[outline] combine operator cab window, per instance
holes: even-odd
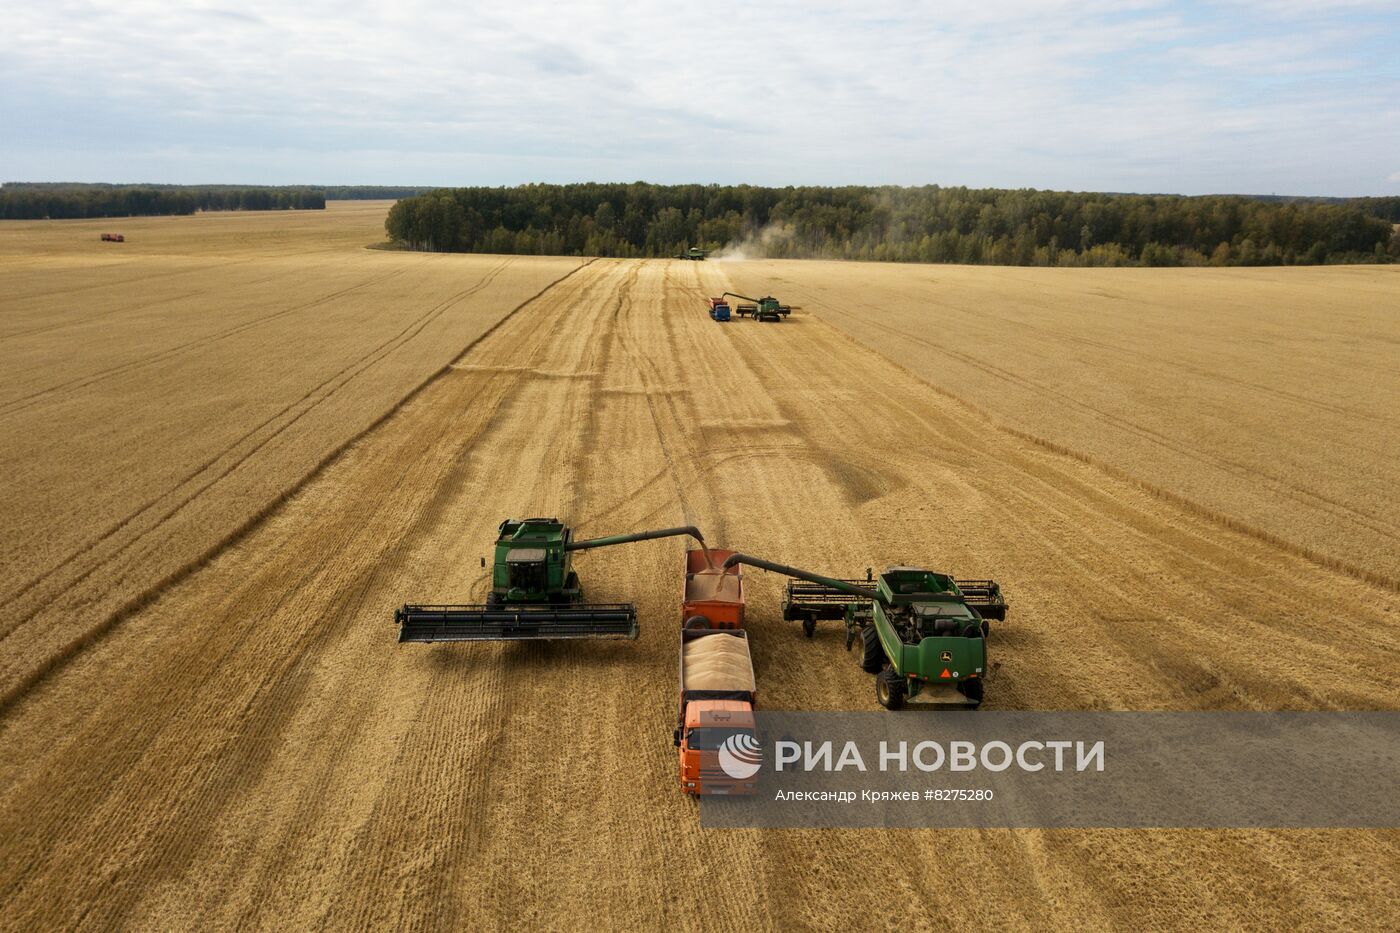
[[[511,551],[506,560],[510,588],[523,590],[527,592],[541,592],[547,589],[547,572],[546,555],[544,549],[516,549]]]
[[[921,637],[961,635],[968,623],[973,620],[972,614],[964,605],[949,603],[918,607],[915,614],[916,630]]]

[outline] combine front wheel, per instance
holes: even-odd
[[[877,675],[885,665],[884,651],[879,641],[878,634],[872,626],[867,626],[860,630],[859,640],[861,650],[860,659],[860,665],[863,671]]]

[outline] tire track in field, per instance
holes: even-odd
[[[95,289],[113,289],[182,276],[206,276],[213,272],[224,272],[237,266],[243,266],[262,261],[266,256],[253,255],[245,259],[233,259],[223,262],[204,260],[207,265],[198,265],[194,268],[177,270],[173,272],[153,272],[114,282],[96,282],[66,289],[9,297],[16,303]],[[0,333],[0,339],[20,338],[81,325],[127,311],[139,310],[147,305],[138,305],[115,308],[61,321]],[[328,252],[341,252],[330,249],[303,249],[299,251],[280,252],[279,258],[288,259]],[[151,256],[134,256],[121,265],[138,262]],[[255,280],[255,284],[280,277],[274,274],[263,279]],[[193,290],[190,296],[206,293],[207,289]],[[164,299],[157,304],[165,304]]]
[[[203,288],[192,292],[152,299],[142,299],[134,303],[97,312],[86,316],[1,334],[0,338],[7,339],[38,335],[67,327],[80,326],[115,315],[139,312],[170,303],[208,296],[215,289]],[[263,285],[268,282],[287,277],[288,273],[280,272],[254,279],[246,283],[240,283],[240,287]],[[208,272],[212,270],[205,269],[200,271]]]
[[[427,724],[425,740],[401,745],[394,764],[405,774],[423,775],[431,784],[438,775],[471,775],[460,801],[453,795],[424,798],[395,786],[375,801],[369,824],[385,828],[356,842],[352,876],[342,881],[348,895],[323,912],[317,921],[333,927],[402,925],[408,922],[399,912],[435,893],[451,891],[496,829],[491,811],[515,790],[505,749],[521,701],[511,683],[528,677],[521,667],[537,663],[540,645],[456,646],[427,649],[461,664],[487,663],[493,691],[459,676],[435,682],[420,708]],[[458,534],[464,518],[488,541],[490,529],[501,516],[520,512],[572,514],[569,502],[575,494],[568,476],[579,445],[588,435],[583,415],[592,397],[591,378],[541,380],[530,375],[532,368],[591,373],[597,349],[611,340],[606,313],[624,276],[609,268],[584,284],[584,291],[570,303],[570,333],[543,326],[520,371],[491,375],[509,388],[445,482],[433,488],[424,516],[426,524],[402,540],[415,544],[415,553],[440,551],[443,529],[449,538]],[[400,882],[404,896],[389,910],[380,899],[361,895],[375,880],[395,874],[397,853],[425,850],[412,878]],[[511,340],[481,346],[473,355],[483,360],[520,361],[523,352]],[[441,837],[426,847],[414,843],[415,821],[403,817],[417,805]],[[436,922],[449,927],[467,925],[454,917],[461,907],[451,895],[436,900]],[[493,512],[476,507],[485,490],[490,490]],[[489,451],[489,459],[466,458],[466,452]]]
[[[723,498],[732,526],[742,538],[724,544],[838,575],[857,572],[879,548],[859,514],[846,505],[848,491],[836,466],[845,462],[852,433],[848,427],[832,443],[829,422],[842,419],[825,405],[818,414],[801,406],[814,378],[808,374],[834,366],[800,323],[745,323],[732,326],[709,323],[699,299],[692,299],[667,322],[679,335],[671,357],[706,362],[702,388],[689,396],[724,399],[710,414],[714,430],[702,428],[694,449],[708,477],[741,477],[737,491]],[[848,897],[833,896],[826,880],[834,865],[861,864],[899,890],[898,899],[933,906],[947,894],[917,865],[888,856],[909,846],[906,833],[792,833],[736,839],[735,850],[720,854],[702,837],[702,860],[745,865],[741,876],[757,890],[734,889],[731,900],[712,896],[689,906],[701,916],[733,918],[750,905],[760,918],[798,926],[831,924],[835,907],[854,906]],[[765,707],[869,708],[869,676],[858,672],[833,639],[806,640],[797,635],[796,627],[777,620],[774,607],[781,582],[756,573],[747,578],[750,602],[748,615]],[[718,354],[694,349],[708,332],[722,337],[725,350]],[[666,428],[695,438],[698,408],[687,421]],[[736,437],[726,422],[736,422],[759,435],[756,444],[745,434]],[[859,425],[872,421],[868,406],[847,418]],[[740,460],[744,468],[721,473],[720,466]],[[870,377],[862,372],[850,385],[867,386]],[[793,661],[772,666],[764,659],[782,656]],[[823,430],[811,430],[813,417]]]
[[[13,594],[0,601],[0,608],[6,607],[61,569],[98,546],[187,485],[193,482],[260,432],[286,416],[292,415],[291,419],[282,424],[198,489],[160,517],[153,526],[142,534],[153,530],[190,501],[232,472],[289,427],[335,394],[357,375],[409,340],[450,307],[486,287],[507,264],[508,260],[487,272],[477,284],[438,303],[402,330],[330,376],[236,439],[181,479],[170,489],[145,503],[110,527],[97,539],[74,550],[63,561],[29,581]],[[12,626],[0,632],[1,639],[17,626]],[[73,583],[83,581],[85,574]]]
[[[1282,494],[1338,518],[1351,521],[1384,538],[1400,542],[1400,528],[1313,489],[1292,483],[1268,472],[1223,457],[1187,447],[1145,427],[1110,414],[1066,394],[1045,387],[965,353],[949,349],[918,336],[866,318],[858,318],[862,326],[877,328],[951,357],[992,376],[1045,396],[1054,396],[1069,407],[1089,414],[1094,418],[1197,463],[1215,467],[1234,477],[1247,480],[1264,480]],[[1389,589],[1400,591],[1400,579],[1315,551],[1160,486],[1141,479],[1091,455],[996,421],[989,411],[901,366],[899,367],[940,394],[953,399],[992,423],[1000,430],[1054,452],[1073,457],[1094,466],[1119,479],[1125,479],[1165,499],[1192,509],[1198,516],[1211,518],[1231,530],[1244,533],[1322,566]],[[858,317],[808,294],[808,300],[836,314],[851,318]],[[900,365],[888,357],[883,357],[892,365]]]
[[[645,840],[670,837],[674,818],[689,826],[695,811],[669,794],[656,806],[656,775],[635,773],[638,763],[651,763],[655,744],[648,711],[638,729],[638,707],[620,700],[641,693],[650,712],[658,669],[670,676],[674,642],[673,605],[668,597],[674,568],[669,559],[658,577],[657,547],[598,552],[589,558],[585,589],[600,579],[635,600],[642,620],[642,640],[617,649],[572,647],[566,652],[531,645],[497,658],[521,684],[592,686],[593,712],[568,731],[571,746],[610,749],[583,768],[521,768],[546,741],[558,738],[555,720],[542,718],[539,697],[518,688],[509,709],[512,728],[504,734],[504,747],[472,767],[489,783],[471,796],[488,795],[488,819],[461,832],[451,823],[440,824],[453,841],[453,854],[425,865],[413,888],[402,887],[394,911],[370,903],[355,914],[336,915],[336,925],[422,924],[491,926],[520,920],[555,927],[566,915],[608,917],[608,925],[625,927],[658,919],[654,905],[637,899],[635,878],[670,876],[705,860],[703,850],[692,861],[645,845]],[[552,473],[541,486],[540,503],[566,503],[569,523],[591,533],[677,522],[680,509],[673,483],[640,495],[647,476],[670,476],[659,446],[644,427],[650,419],[647,394],[685,394],[669,385],[649,386],[611,330],[626,330],[634,348],[665,357],[667,342],[658,338],[661,318],[671,309],[658,307],[655,269],[630,263],[621,267],[625,292],[606,294],[606,318],[586,340],[591,349],[573,366],[602,372],[602,380],[559,380],[554,400],[567,390],[573,400],[550,404],[550,411],[578,412],[580,405],[598,409],[590,417],[568,417],[567,440],[552,438],[539,454]],[[615,893],[580,885],[572,862],[604,863],[625,881]],[[572,803],[600,786],[630,788],[595,805]],[[558,884],[570,893],[571,909],[563,915],[547,895]],[[738,883],[741,903],[751,904],[752,882],[747,876]],[[502,453],[519,444],[509,433],[493,446]],[[534,848],[547,839],[537,871],[519,870],[535,863]],[[719,849],[750,851],[756,843],[748,839],[733,847],[721,841]],[[528,916],[518,917],[511,905],[535,904]],[[607,840],[630,839],[623,851],[613,849]],[[550,853],[571,852],[564,867]],[[574,477],[588,481],[576,489],[565,488]],[[480,852],[497,853],[481,866]],[[595,525],[603,515],[611,519],[607,528]],[[693,516],[711,530],[710,517]],[[664,915],[684,915],[679,905]],[[673,871],[658,866],[674,859]],[[576,330],[567,339],[581,343]]]
[[[1323,511],[1350,514],[1359,524],[1386,537],[1397,538],[1400,528],[1388,523],[1371,524],[1370,514],[1310,488],[1293,483],[1281,477],[1243,463],[1188,447],[1147,427],[1111,414],[1066,393],[1052,389],[967,353],[951,349],[890,325],[863,319],[864,326],[872,326],[941,353],[988,374],[1044,397],[1054,397],[1068,407],[1089,413],[1092,417],[1199,463],[1212,464],[1235,476],[1247,478],[1261,477],[1302,503],[1312,499],[1324,504]],[[816,299],[816,303],[835,313],[854,318],[853,314]]]
[[[1006,325],[1007,331],[1022,330],[1045,334],[1053,339],[1090,347],[1117,356],[1130,355],[1162,367],[1180,370],[1201,378],[1260,393],[1295,405],[1309,407],[1334,415],[1341,415],[1386,425],[1396,425],[1396,419],[1353,409],[1310,396],[1240,378],[1224,372],[1214,371],[1192,365],[1174,357],[1160,356],[1125,345],[1112,344],[1052,327],[994,313],[983,307],[968,308],[940,297],[939,306],[962,314],[973,320],[994,320]],[[882,291],[916,305],[928,303],[929,297],[886,286]],[[922,342],[922,338],[894,325],[884,325],[900,335]],[[780,276],[774,276],[775,280],[791,286],[797,291],[807,293],[804,287]],[[1048,304],[1030,301],[1026,305],[1052,311]],[[927,344],[958,358],[945,347]],[[1041,385],[1030,383],[1038,391],[1046,391]],[[822,305],[832,310],[831,304]]]
[[[217,772],[199,776],[199,785],[170,788],[160,810],[179,814],[179,820],[169,820],[121,866],[119,875],[94,881],[111,892],[102,905],[105,926],[121,918],[141,892],[137,886],[118,884],[125,877],[138,877],[148,868],[164,874],[181,869],[204,840],[204,828],[239,795],[238,787],[267,769],[279,735],[303,689],[298,673],[330,638],[344,637],[344,627],[335,621],[356,615],[370,587],[393,575],[404,543],[427,539],[426,529],[441,519],[435,506],[445,485],[457,483],[468,467],[461,453],[492,427],[499,402],[530,378],[525,372],[475,375],[449,389],[450,395],[468,397],[473,403],[412,409],[410,434],[390,437],[396,455],[377,454],[363,469],[371,474],[356,486],[366,507],[340,510],[330,528],[299,527],[291,533],[306,541],[294,551],[312,555],[312,568],[285,567],[294,578],[286,582],[282,562],[266,564],[264,572],[278,580],[242,582],[254,599],[273,600],[269,605],[251,606],[234,598],[222,619],[204,627],[229,644],[215,657],[197,637],[162,659],[166,672],[150,674],[165,685],[190,681],[192,668],[204,670],[197,686],[207,710],[229,710],[229,700],[217,699],[232,690],[241,691],[236,731],[222,739]],[[554,340],[553,320],[544,315],[524,322],[535,353]],[[292,601],[310,604],[316,627],[279,624]],[[251,685],[241,672],[249,668],[233,659],[236,653],[249,652],[271,667]],[[74,802],[48,808],[54,815],[90,814],[93,805]],[[125,827],[132,803],[123,805],[98,825]],[[151,754],[135,750],[142,744],[130,738],[122,742],[122,753],[145,759]],[[501,355],[513,357],[521,351],[519,336],[511,333]],[[337,728],[350,727],[347,742],[364,720],[336,716]],[[94,735],[120,724],[91,723]],[[175,740],[148,732],[146,742]],[[399,511],[405,497],[415,504],[402,516]],[[453,423],[442,424],[438,411],[448,413]],[[45,836],[63,827],[51,825],[44,829]],[[67,782],[58,793],[76,792]],[[326,586],[310,585],[324,575]],[[397,526],[395,530],[376,527],[386,523]]]
[[[0,404],[0,417],[25,410],[55,394],[68,395],[99,382],[153,365],[198,348],[206,346],[280,318],[321,306],[358,290],[377,286],[408,271],[400,268],[341,289],[311,301],[288,307],[157,352],[153,354],[68,380],[15,398]]]
[[[169,296],[157,300],[142,302],[133,305],[102,311],[82,319],[83,323],[122,313],[137,312],[171,302],[186,301],[207,296],[210,290],[203,289]],[[64,324],[50,324],[23,330],[0,334],[0,339],[8,340],[41,334],[68,325]]]
[[[1394,664],[1364,690],[1347,687],[1348,676],[1368,668],[1363,649],[1335,656],[1328,633],[1338,618],[1384,626],[1383,644],[1393,657],[1396,631],[1377,608],[1353,615],[1358,603],[1331,600],[1354,585],[1227,532],[1094,474],[1096,469],[980,427],[943,403],[925,407],[908,388],[918,383],[898,366],[887,367],[900,378],[883,378],[875,354],[829,326],[817,320],[817,329],[833,333],[814,345],[803,331],[780,334],[809,358],[822,360],[809,393],[792,354],[777,349],[778,329],[742,332],[764,339],[736,345],[749,353],[767,396],[792,400],[789,412],[813,447],[845,457],[853,424],[881,428],[871,441],[880,453],[908,467],[928,451],[922,471],[905,470],[923,494],[872,502],[860,524],[878,523],[883,544],[924,541],[928,528],[906,508],[922,500],[941,505],[939,471],[947,467],[978,488],[994,511],[942,515],[929,554],[980,555],[988,544],[1011,555],[997,573],[1014,601],[1013,618],[994,633],[993,658],[1006,660],[988,708],[1124,708],[1273,708],[1269,705],[1370,708],[1394,695]],[[930,916],[956,916],[958,905],[947,901],[946,870],[973,861],[989,866],[986,899],[1008,904],[1007,921],[1019,924],[1053,909],[1063,916],[1132,922],[1119,907],[1126,884],[1095,867],[1142,849],[1166,850],[1157,870],[1169,866],[1173,892],[1157,910],[1200,899],[1215,880],[1267,876],[1279,867],[1246,842],[1222,854],[1221,834],[1100,833],[1086,846],[1055,844],[1084,834],[955,831],[769,836],[763,853],[777,865],[800,866],[795,875],[774,871],[783,903],[820,903],[814,923],[835,908],[870,907],[869,898],[835,897],[805,879],[836,864],[861,864],[906,891],[899,898],[925,904]],[[1310,848],[1261,832],[1264,841],[1282,841],[1283,865],[1307,865]],[[1190,589],[1137,575],[1155,562],[1181,572]],[[913,860],[888,865],[880,860],[887,851],[927,851],[927,873]],[[1137,607],[1163,611],[1163,624],[1147,627],[1123,616]],[[1239,545],[1259,565],[1239,567],[1227,559]],[[812,396],[836,402],[836,411],[802,409]],[[776,687],[767,670],[759,675],[771,707]],[[1119,523],[1130,529],[1131,551],[1110,529]],[[1045,599],[1045,580],[1064,581],[1055,600]],[[862,690],[843,699],[869,709],[869,694]],[[842,404],[849,386],[862,387],[849,409]],[[1205,584],[1211,592],[1194,607],[1192,591]],[[1295,626],[1289,638],[1275,639],[1273,626]],[[1362,838],[1372,856],[1377,853],[1374,835]],[[794,540],[785,546],[800,553],[811,546]],[[995,886],[1002,875],[1011,880],[1002,893]],[[1204,552],[1192,542],[1193,534],[1211,547]],[[967,567],[959,555],[948,568]],[[1304,646],[1303,660],[1289,656]]]
[[[1175,358],[1158,356],[1124,345],[1116,345],[1045,326],[1014,319],[980,309],[976,312],[953,305],[946,305],[965,314],[999,321],[1011,328],[1040,332],[1062,340],[1104,351],[1113,355],[1130,355],[1158,365],[1183,371],[1197,377],[1252,391],[1299,406],[1310,407],[1335,415],[1340,415],[1385,425],[1395,425],[1396,419],[1358,410],[1313,397],[1196,366]],[[907,300],[917,301],[916,296],[900,292],[895,292]]]
[[[675,282],[645,263],[565,284],[442,370],[432,385],[248,536],[0,720],[21,761],[0,761],[0,897],[16,927],[567,928],[576,925],[723,929],[864,928],[896,902],[916,904],[913,926],[1361,926],[1388,912],[1395,886],[1357,883],[1398,858],[1386,834],[1171,831],[702,831],[674,783],[675,566],[652,550],[595,552],[586,579],[637,595],[644,639],[614,651],[599,645],[390,647],[389,602],[480,585],[471,544],[522,503],[598,516],[620,501],[617,532],[641,514],[675,518],[674,475],[646,425],[665,431],[681,477],[713,488],[741,548],[833,571],[904,546],[958,569],[999,559],[1015,605],[992,650],[1007,662],[990,701],[996,706],[1082,708],[1137,699],[1189,708],[1257,704],[1271,695],[1234,676],[1252,665],[1286,692],[1299,676],[1278,662],[1296,642],[1258,643],[1318,583],[1305,621],[1347,616],[1371,590],[1300,563],[1199,520],[1085,464],[1014,437],[823,321],[717,326]],[[810,643],[776,620],[775,581],[754,574],[749,607],[763,706],[874,710],[869,683],[826,630]],[[1157,553],[1160,567],[1218,587],[1229,623],[1174,618],[1182,601],[1135,565]],[[837,464],[888,461],[889,487],[855,506],[819,457]],[[1127,597],[1158,608],[1179,628],[1141,634],[1104,608]],[[1396,680],[1394,623],[1373,636],[1392,653],[1349,664],[1381,693]],[[673,884],[699,866],[726,866],[724,884]],[[915,514],[920,499],[949,509],[944,522]],[[1320,629],[1314,644],[1330,650],[1333,628]],[[1316,694],[1332,704],[1349,696],[1339,689]],[[1268,602],[1270,578],[1288,581]],[[1225,587],[1214,573],[1248,578]],[[646,358],[633,379],[629,354]],[[1246,905],[1228,892],[1258,891]]]
[[[532,434],[541,429],[549,437],[566,434],[540,425],[500,419],[500,405],[537,381],[532,375],[533,363],[557,343],[553,310],[565,297],[553,294],[548,310],[521,322],[530,329],[525,337],[513,332],[475,348],[473,355],[495,356],[526,365],[464,368],[454,363],[453,382],[438,385],[444,398],[433,406],[471,428],[443,424],[430,413],[420,416],[422,438],[411,447],[423,447],[422,456],[385,460],[420,464],[419,471],[436,462],[436,473],[430,481],[401,479],[359,483],[356,488],[406,490],[415,503],[395,531],[368,536],[381,553],[361,572],[342,571],[341,577],[362,577],[366,581],[356,589],[355,606],[373,585],[397,579],[409,549],[434,540],[433,529],[447,521],[447,503],[461,494],[464,483],[492,485],[476,475],[483,468],[468,453],[483,444],[492,444],[525,456],[530,446],[515,440],[489,439],[504,429]],[[481,709],[480,691],[464,693],[454,682],[420,699],[416,719],[442,724],[432,732],[439,739],[426,746],[400,742],[393,766],[403,772],[424,775],[441,769],[444,761],[457,759],[467,753],[460,722],[462,710]],[[497,691],[486,691],[488,722],[467,723],[475,747],[506,726]],[[384,860],[385,845],[367,843],[361,858],[377,878],[392,874],[396,866]],[[380,825],[405,807],[382,798],[376,800],[366,825]],[[277,880],[284,876],[283,863],[290,862],[296,847],[288,847],[272,864],[262,868],[262,873]],[[592,278],[570,302],[588,308],[606,304],[587,300],[599,280]],[[484,467],[494,473],[524,475],[530,471],[494,463]],[[321,816],[312,805],[296,819],[312,828]],[[358,540],[366,535],[357,523],[349,533]],[[261,901],[251,899],[247,910],[262,910]],[[355,735],[353,729],[337,742],[349,742]],[[299,838],[294,827],[287,837]],[[552,477],[535,480],[552,484]],[[454,535],[463,529],[453,524]]]
[[[428,376],[376,419],[319,459],[310,469],[230,531],[188,560],[123,602],[90,627],[69,638],[50,654],[10,681],[0,688],[0,716],[53,671],[68,662],[88,646],[243,538],[354,444],[371,433],[439,378],[454,371],[453,366],[482,341],[489,337],[519,312],[593,262],[589,260],[570,270],[515,307],[471,342],[447,364]],[[0,646],[47,607],[41,604],[33,609],[16,625],[10,626],[0,637]],[[148,532],[123,546],[104,562],[109,563]],[[96,569],[95,565],[83,572],[80,579],[86,579]],[[23,593],[6,600],[5,605],[13,604]],[[75,583],[64,586],[60,594],[70,591]],[[26,593],[35,589],[33,584],[26,588]],[[121,530],[115,528],[107,537]]]
[[[191,268],[165,272],[149,272],[129,278],[102,282],[26,294],[9,296],[12,301],[21,301],[48,298],[96,289],[106,289],[189,275],[206,275],[212,270],[221,270],[266,260],[266,255],[259,253],[254,253],[244,258],[220,260],[201,257],[201,264]],[[343,254],[343,248],[332,247],[297,250],[279,250],[276,255],[280,258],[292,258],[323,253],[330,254]],[[102,270],[130,265],[136,265],[154,258],[149,254],[135,254],[101,267]],[[51,325],[56,328],[84,323],[93,317],[92,316]],[[8,337],[20,334],[10,333],[1,336]],[[111,312],[102,312],[100,316]]]
[[[992,539],[1044,541],[1041,551],[1060,555],[1051,579],[1098,581],[1064,604],[1084,611],[1079,627],[1092,627],[1099,633],[1086,641],[1097,646],[1125,645],[1124,658],[1151,662],[1126,682],[1155,685],[1178,705],[1199,708],[1373,708],[1395,685],[1385,680],[1352,688],[1342,686],[1369,642],[1379,652],[1394,650],[1384,614],[1371,605],[1333,597],[1324,607],[1318,604],[1316,584],[1337,585],[1330,569],[1296,577],[1281,567],[1277,546],[1249,538],[1240,543],[1233,532],[1213,533],[1216,522],[1201,525],[1171,505],[1157,513],[1123,501],[1110,484],[1086,480],[1070,461],[1030,454],[1021,440],[915,408],[907,390],[834,352],[827,353],[829,377],[838,385],[863,380],[890,430],[917,446],[961,455],[964,462],[986,464],[966,474],[967,482],[984,492],[984,502],[998,513]],[[1139,568],[1171,568],[1171,581],[1211,581],[1208,587],[1159,584],[1133,589],[1102,570],[1126,564]],[[827,423],[870,422],[871,413],[852,408],[841,418],[815,420],[808,430],[817,437],[827,436],[829,450],[841,444],[842,432]],[[1317,635],[1334,615],[1358,623],[1357,635],[1343,644],[1318,644]],[[1253,665],[1239,666],[1233,646],[1242,636],[1259,645]],[[1203,663],[1181,656],[1177,648],[1187,632],[1193,644],[1216,647],[1191,653],[1214,660]],[[1134,611],[1161,620],[1150,626],[1113,624]],[[1046,528],[1082,529],[1071,550]],[[910,473],[928,501],[939,502],[938,486]],[[851,339],[822,321],[812,321],[839,341]],[[1201,619],[1230,620],[1225,627],[1201,625]],[[1241,607],[1271,606],[1267,613],[1242,612]],[[1295,554],[1282,559],[1299,562],[1298,574],[1309,570]],[[889,366],[903,381],[912,378],[898,366]]]
[[[214,477],[156,520],[155,525],[140,534],[149,533],[210,487],[230,474],[293,424],[336,393],[357,375],[412,338],[450,306],[461,301],[485,287],[508,264],[508,260],[487,272],[478,284],[441,302],[398,333],[349,365],[343,368],[246,433],[177,483],[173,489],[150,501],[109,529],[100,539],[73,552],[59,565],[34,580],[13,597],[0,601],[0,609],[10,604],[35,584],[120,531],[143,513],[194,480],[259,432],[309,400],[314,400]],[[93,567],[72,583],[79,583],[97,567]],[[13,627],[0,633],[0,640],[11,631]],[[316,394],[328,386],[333,386],[321,395]],[[401,336],[405,339],[391,347]],[[134,540],[121,548],[130,547]]]

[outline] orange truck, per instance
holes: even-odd
[[[683,792],[693,795],[748,795],[755,792],[760,750],[755,730],[754,711],[756,688],[746,631],[741,629],[725,630],[681,629],[679,721],[672,737],[679,751],[680,782]]]
[[[677,725],[672,739],[679,750],[680,786],[688,795],[753,793],[759,753],[753,714],[756,686],[745,625],[743,583],[739,565],[724,570],[721,565],[734,551],[693,549],[687,551],[680,652],[680,697]]]

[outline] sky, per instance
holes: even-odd
[[[633,181],[683,183],[956,185],[1114,191],[1354,196],[1400,194],[1400,0],[1223,0],[1180,4],[1147,0],[985,0],[971,3],[675,2],[349,2],[0,0],[0,180],[284,184],[506,185],[530,182]]]

